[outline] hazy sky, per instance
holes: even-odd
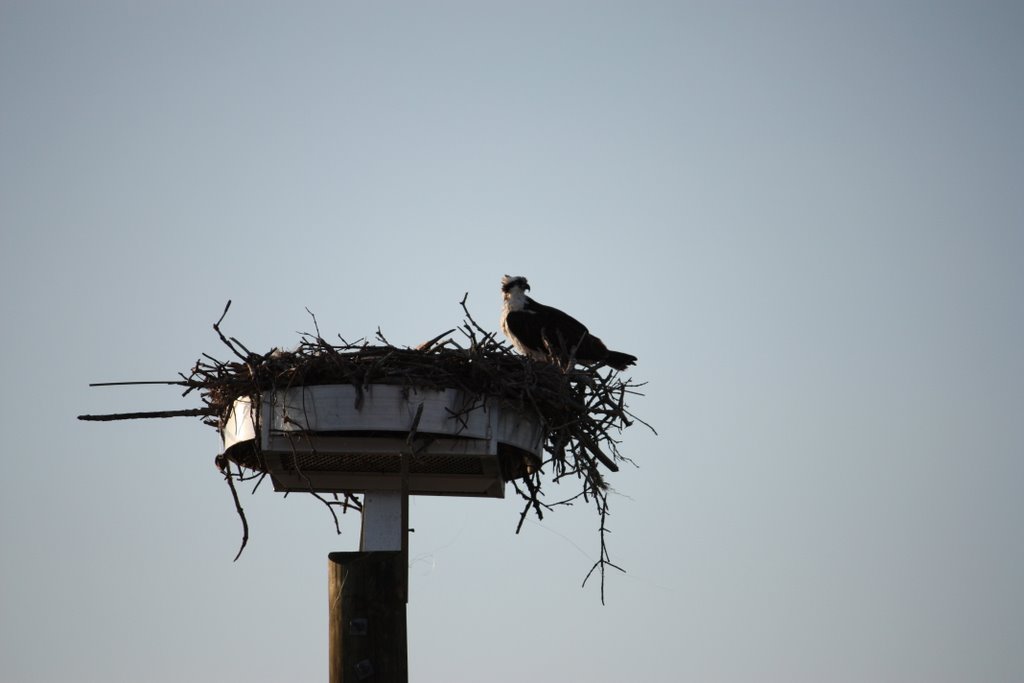
[[[612,477],[611,553],[628,574],[610,576],[603,608],[595,584],[579,585],[598,553],[596,516],[585,506],[559,510],[515,536],[519,501],[416,498],[411,509],[410,681],[1008,682],[1024,680],[1024,40],[1024,9],[1012,2],[702,3],[0,2],[0,318],[4,329],[0,511],[0,679],[6,683],[57,681],[314,681],[327,679],[326,555],[355,546],[360,520],[347,515],[339,538],[323,505],[305,496],[280,497],[267,486],[243,498],[252,530],[248,549],[232,564],[241,531],[228,490],[213,467],[219,437],[194,419],[98,424],[75,421],[77,414],[194,407],[174,387],[88,389],[89,382],[172,378],[205,352],[226,356],[211,327],[228,299],[235,301],[224,328],[255,351],[295,343],[314,311],[325,336],[370,337],[379,326],[394,343],[414,345],[460,323],[464,292],[478,321],[497,329],[502,274],[527,274],[536,299],[571,311],[614,347],[640,356],[632,377],[650,384],[630,407],[660,431],[626,430],[621,450],[638,464]]]

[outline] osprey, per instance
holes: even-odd
[[[552,357],[566,364],[571,356],[577,362],[603,364],[620,371],[635,363],[636,357],[629,354],[609,350],[599,338],[591,334],[583,324],[560,310],[539,303],[524,294],[530,287],[525,277],[504,275],[502,282],[504,304],[501,320],[502,331],[518,351],[527,356],[539,360],[548,360]]]

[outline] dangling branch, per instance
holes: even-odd
[[[247,544],[249,536],[249,528],[246,516],[240,502],[230,469],[230,465],[225,465],[223,472],[226,480],[231,492],[236,509],[242,524],[243,532],[241,544],[236,555],[233,560],[233,562],[238,560]]]
[[[599,558],[590,569],[583,581],[581,587],[585,586],[590,577],[595,570],[599,570],[600,576],[600,596],[602,605],[605,605],[605,587],[606,569],[610,567],[624,573],[626,572],[623,568],[611,562],[606,543],[606,535],[610,531],[606,528],[605,523],[609,512],[606,500],[602,500],[598,505],[598,509],[600,518],[600,554]]]

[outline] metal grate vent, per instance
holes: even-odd
[[[364,453],[331,454],[309,453],[297,453],[281,457],[281,469],[285,471],[314,472],[336,472],[357,473],[368,472],[390,474],[400,473],[401,456],[392,454]],[[482,461],[477,457],[426,454],[412,457],[410,464],[410,474],[450,474],[483,475]]]

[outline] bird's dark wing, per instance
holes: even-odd
[[[537,343],[543,348],[544,338],[548,344],[563,360],[567,359],[575,347],[575,359],[582,362],[602,360],[607,353],[607,349],[600,339],[590,334],[587,327],[571,316],[558,309],[538,303],[527,297],[527,302],[524,312],[532,317],[529,324],[537,338]]]
[[[523,345],[531,349],[543,351],[544,347],[542,335],[542,326],[536,323],[535,315],[525,310],[508,312],[505,319],[509,332]]]
[[[532,323],[545,331],[549,340],[556,341],[560,335],[565,344],[574,345],[588,333],[587,327],[571,316],[558,309],[541,304],[527,297],[524,311],[533,316]]]
[[[580,362],[586,363],[591,362],[604,362],[609,352],[605,344],[597,337],[588,333],[581,341],[575,353],[575,359]]]

